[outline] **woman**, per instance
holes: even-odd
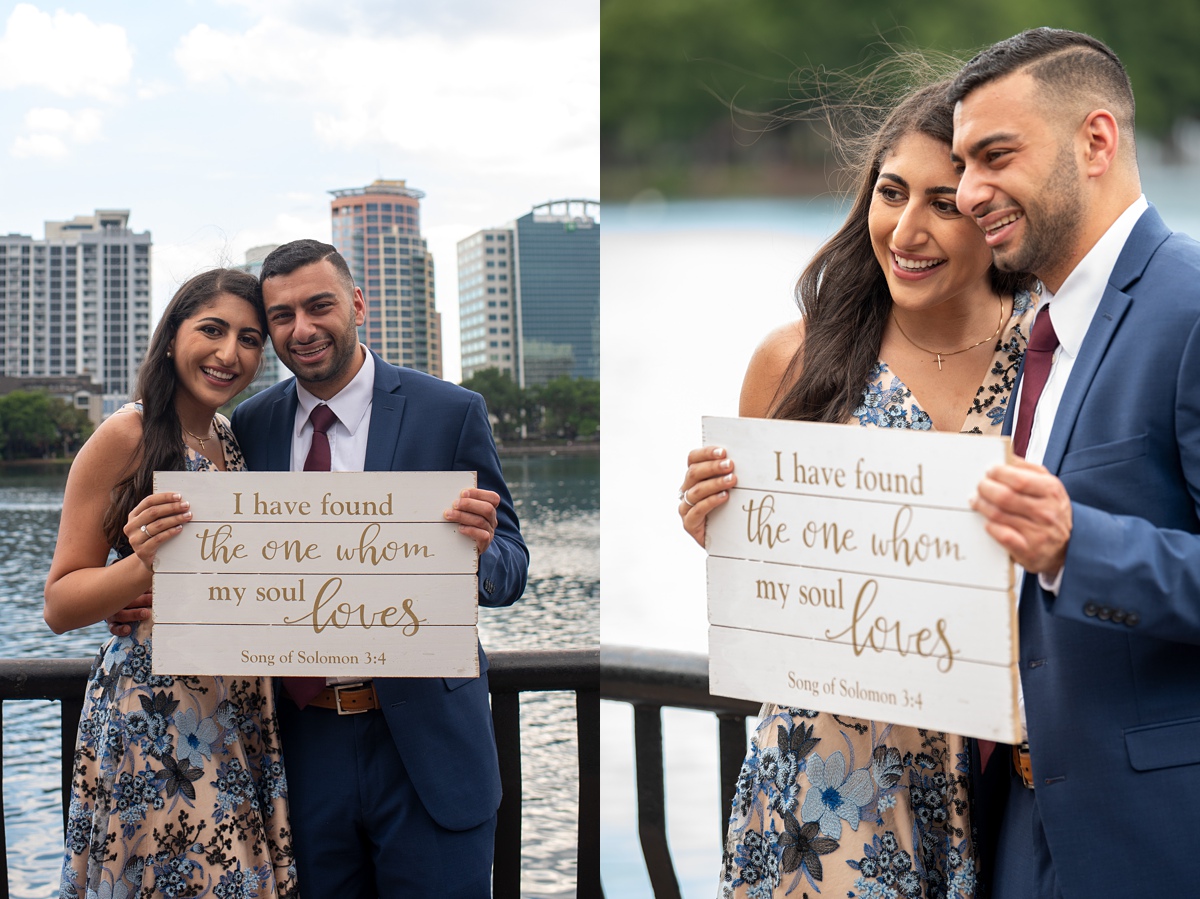
[[[61,891],[63,897],[207,896],[261,899],[296,895],[283,769],[270,681],[259,679],[151,675],[151,621],[104,645],[91,670],[75,755]],[[219,268],[185,282],[167,306],[139,373],[136,401],[102,423],[74,460],[67,482],[58,540],[45,591],[44,620],[57,633],[99,622],[150,589],[154,555],[189,519],[188,503],[177,494],[152,492],[154,470],[225,471],[245,468],[227,421],[216,411],[250,383],[259,366],[267,329],[258,280],[246,273]],[[117,559],[106,565],[111,548]]]
[[[940,82],[916,91],[891,112],[862,157],[856,198],[846,222],[812,259],[796,288],[803,319],[772,332],[753,355],[741,392],[740,415],[892,427],[998,433],[1034,312],[1024,277],[996,272],[980,229],[954,207],[957,176],[951,162],[952,110],[945,101],[946,85]],[[739,778],[724,855],[721,896],[973,897],[976,873],[968,793],[968,746],[964,737],[767,704]],[[703,546],[706,515],[726,502],[736,479],[732,462],[719,447],[692,451],[678,507],[686,529]]]

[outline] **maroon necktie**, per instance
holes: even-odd
[[[311,445],[304,466],[304,471],[329,471],[331,467],[331,455],[327,432],[329,428],[337,419],[335,413],[326,404],[320,404],[314,408],[310,414],[313,430]],[[283,682],[284,688],[299,708],[303,708],[326,687],[326,679],[319,677],[284,677]]]
[[[313,425],[313,433],[309,452],[306,458],[303,471],[331,471],[331,456],[327,433],[328,429],[337,419],[335,413],[326,404],[320,404],[314,408],[310,414],[310,421]]]
[[[1054,353],[1060,344],[1052,324],[1048,306],[1037,315],[1025,355],[1019,405],[1013,437],[1013,451],[1017,456],[1025,457],[1037,404],[1048,378]]]

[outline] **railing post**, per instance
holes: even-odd
[[[579,779],[577,871],[577,899],[601,899],[599,858],[600,852],[599,811],[600,797],[600,726],[599,691],[579,689],[576,695],[577,735]]]
[[[69,813],[72,776],[74,772],[74,756],[84,701],[81,690],[79,696],[61,699],[61,748],[62,756],[61,775],[62,809],[64,828],[65,832]]]
[[[719,793],[721,804],[720,814],[721,834],[721,844],[723,845],[733,799],[746,752],[746,728],[744,715],[729,713],[719,713],[719,767],[721,780]]]
[[[0,853],[0,898],[8,899],[9,893],[8,887],[7,842],[4,826],[4,799],[3,792],[2,759],[0,759],[0,845],[4,846],[4,851]],[[3,702],[0,700],[0,746],[3,746]]]
[[[651,883],[656,899],[681,899],[680,888],[675,874],[667,840],[662,735],[661,707],[656,705],[634,705],[635,758],[638,804],[639,836]]]
[[[758,712],[760,704],[711,694],[706,655],[636,647],[601,646],[601,698],[626,702],[633,706],[639,831],[646,865],[656,899],[681,895],[666,840],[661,709],[666,706],[714,712],[719,718],[719,754],[722,783],[720,824],[723,844],[730,806],[745,753],[745,718]]]
[[[497,814],[497,826],[494,844],[493,891],[496,895],[520,896],[522,783],[520,737],[520,694],[516,692],[494,692],[491,698],[493,722],[498,749],[502,792],[501,804]]]

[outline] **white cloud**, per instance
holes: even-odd
[[[450,39],[427,33],[401,37],[329,36],[269,16],[245,32],[229,33],[198,25],[177,46],[175,58],[191,84],[198,86],[232,86],[270,95],[276,103],[302,103],[311,109],[313,130],[325,144],[342,149],[385,146],[436,158],[440,163],[469,164],[497,173],[529,167],[532,159],[546,174],[597,170],[595,150],[598,140],[599,45],[595,29],[531,36],[479,35]]]
[[[11,155],[16,158],[36,158],[59,159],[65,157],[70,154],[66,143],[60,136],[46,134],[20,135],[15,139],[10,151]]]
[[[73,111],[57,108],[34,108],[26,114],[23,125],[23,132],[15,139],[10,152],[16,158],[28,158],[37,157],[54,159],[66,157],[74,145],[92,143],[100,138],[102,131],[102,116],[100,111],[92,108]]]
[[[172,93],[173,89],[172,86],[161,80],[141,81],[140,79],[137,84],[136,97],[140,100],[153,100]]]
[[[458,40],[477,34],[506,34],[527,36],[595,26],[598,19],[598,7],[595,0],[522,0],[516,3],[499,3],[494,0],[442,0],[436,3],[398,3],[394,0],[355,0],[349,3],[333,4],[325,0],[217,0],[219,5],[239,7],[255,18],[270,15],[291,22],[305,29],[326,34],[392,35],[435,34]]]
[[[86,15],[58,10],[52,15],[39,10],[31,4],[21,3],[16,6],[6,22],[4,34],[0,38],[0,90],[27,87],[41,88],[64,97],[87,96],[104,102],[116,99],[118,90],[129,81],[134,59],[123,27],[115,25],[94,23]]]

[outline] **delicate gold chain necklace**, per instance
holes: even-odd
[[[992,335],[961,349],[950,352],[940,352],[923,347],[915,342],[902,328],[895,314],[894,304],[891,311],[893,319],[901,335],[913,346],[921,351],[935,355],[940,372],[942,368],[942,358],[960,354],[975,348],[988,341],[997,338],[1003,326],[1004,315],[1003,297],[999,297],[999,319],[997,327]]]
[[[215,420],[215,415],[214,418],[210,423],[210,428],[208,434],[202,438],[194,434],[181,424],[182,429],[186,435],[194,439],[199,445],[200,450],[204,451],[205,442],[210,439],[213,439],[213,435],[212,431]]]

